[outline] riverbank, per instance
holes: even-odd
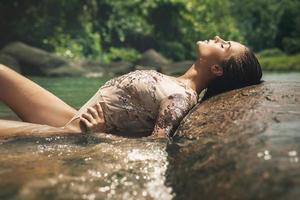
[[[64,57],[60,57],[52,53],[26,44],[21,42],[13,42],[0,50],[0,63],[5,65],[24,75],[29,76],[54,77],[110,77],[122,75],[134,70],[141,69],[153,69],[168,75],[177,76],[185,72],[194,62],[194,60],[189,60],[173,61],[153,49],[149,49],[130,61],[125,61],[121,59],[117,61],[113,61],[109,63],[104,63],[99,60],[90,60],[86,58],[82,58],[81,60],[71,59],[71,60]],[[266,49],[256,54],[259,61],[264,71],[277,71],[279,72],[300,71],[300,54],[288,55],[278,49]]]
[[[300,54],[287,55],[278,49],[268,49],[256,54],[256,55],[264,71],[268,71],[287,72],[296,71],[300,72]]]

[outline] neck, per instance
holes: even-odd
[[[200,62],[202,61],[197,60],[182,76],[177,77],[177,79],[185,83],[199,94],[200,94],[203,89],[207,88],[208,84],[210,81],[211,77],[201,69],[203,69],[205,68],[200,65],[204,65]]]

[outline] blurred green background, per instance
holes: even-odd
[[[80,59],[85,58],[97,60],[106,63],[122,60],[131,62],[139,58],[145,50],[153,48],[171,60],[175,61],[195,59],[195,41],[213,38],[216,34],[228,40],[236,40],[248,46],[256,52],[262,65],[265,70],[286,70],[300,71],[300,0],[294,0],[166,0],[25,0],[0,0],[0,48],[13,41],[20,41],[71,59]]]

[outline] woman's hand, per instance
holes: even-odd
[[[96,132],[103,131],[104,129],[104,119],[103,112],[99,103],[96,103],[95,107],[88,107],[86,111],[86,112],[81,115],[80,120],[86,127],[87,128],[87,132]]]

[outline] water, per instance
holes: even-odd
[[[99,88],[103,84],[110,78],[104,78],[50,78],[30,77],[30,79],[37,83],[51,92],[62,99],[67,103],[72,106],[76,108],[80,108]],[[17,119],[14,113],[9,109],[0,103],[0,118]]]
[[[267,72],[263,74],[263,80],[270,81],[300,81],[300,72],[295,72],[281,73],[271,72]]]
[[[66,138],[60,137],[41,139],[34,138],[24,139],[17,139],[0,143],[0,199],[110,199],[173,199],[172,189],[165,185],[165,174],[168,165],[167,158],[167,153],[165,150],[167,141],[163,140],[111,138],[108,136],[101,136],[98,135],[87,138]],[[91,78],[39,78],[33,77],[31,79],[46,88],[69,104],[76,108],[80,108],[97,90],[107,79]],[[0,104],[0,114],[1,118],[12,119],[19,119],[6,107]]]
[[[109,138],[102,137],[101,142],[97,139],[89,138],[74,139],[66,138],[31,139],[6,142],[0,145],[0,185],[1,189],[0,194],[0,199],[172,199],[172,189],[164,185],[167,164],[167,154],[165,150],[166,145],[165,141],[154,141],[141,139],[128,141],[127,139],[110,140]]]
[[[266,187],[264,181],[269,181],[267,185],[274,183],[275,191],[285,191],[285,187],[291,187],[298,183],[290,182],[287,176],[279,174],[276,179],[268,179],[268,176],[273,175],[281,170],[290,170],[289,175],[294,177],[299,176],[299,148],[298,128],[293,129],[293,124],[286,124],[290,137],[285,137],[285,141],[279,140],[277,135],[270,135],[272,129],[284,132],[274,125],[269,131],[248,141],[242,145],[238,143],[215,143],[214,138],[204,138],[200,141],[205,145],[195,147],[195,143],[191,140],[183,138],[172,143],[164,139],[156,140],[148,138],[134,139],[116,138],[105,135],[95,135],[79,138],[70,138],[58,137],[41,139],[41,138],[16,139],[9,141],[0,141],[0,199],[127,199],[186,199],[181,194],[191,191],[191,199],[197,199],[201,197],[214,197],[213,190],[218,188],[222,191],[230,186],[234,187],[233,192],[242,194],[245,184],[251,184],[260,181],[256,187],[257,193],[251,194],[254,200],[262,193],[273,189]],[[89,79],[85,78],[32,78],[37,82],[48,89],[74,107],[78,108],[89,99],[105,80],[96,78]],[[293,73],[289,74],[268,74],[264,75],[264,80],[299,80],[300,73]],[[8,119],[18,119],[9,109],[0,104],[0,117]],[[231,176],[231,172],[235,174],[233,179],[238,181],[218,186],[218,178],[223,181]],[[200,166],[205,167],[200,174],[186,173],[195,169]],[[274,154],[276,146],[286,150],[279,156]],[[246,175],[257,171],[262,173],[251,178]],[[198,148],[204,153],[199,155],[191,152]],[[214,153],[216,146],[213,144],[218,144],[222,151]],[[225,158],[221,162],[214,161],[220,153],[220,158]],[[264,168],[259,169],[259,162],[265,162]],[[202,190],[194,189],[196,185],[204,186]],[[236,166],[232,165],[232,160],[237,161]],[[299,192],[293,190],[295,195],[289,195],[295,197]],[[276,186],[277,180],[281,180],[280,185]],[[242,171],[246,166],[250,171]],[[246,151],[251,146],[251,153]],[[175,164],[180,162],[182,167]],[[246,162],[237,162],[242,159]],[[238,146],[238,151],[233,147]],[[268,140],[262,138],[268,136]],[[198,194],[203,191],[203,195]]]

